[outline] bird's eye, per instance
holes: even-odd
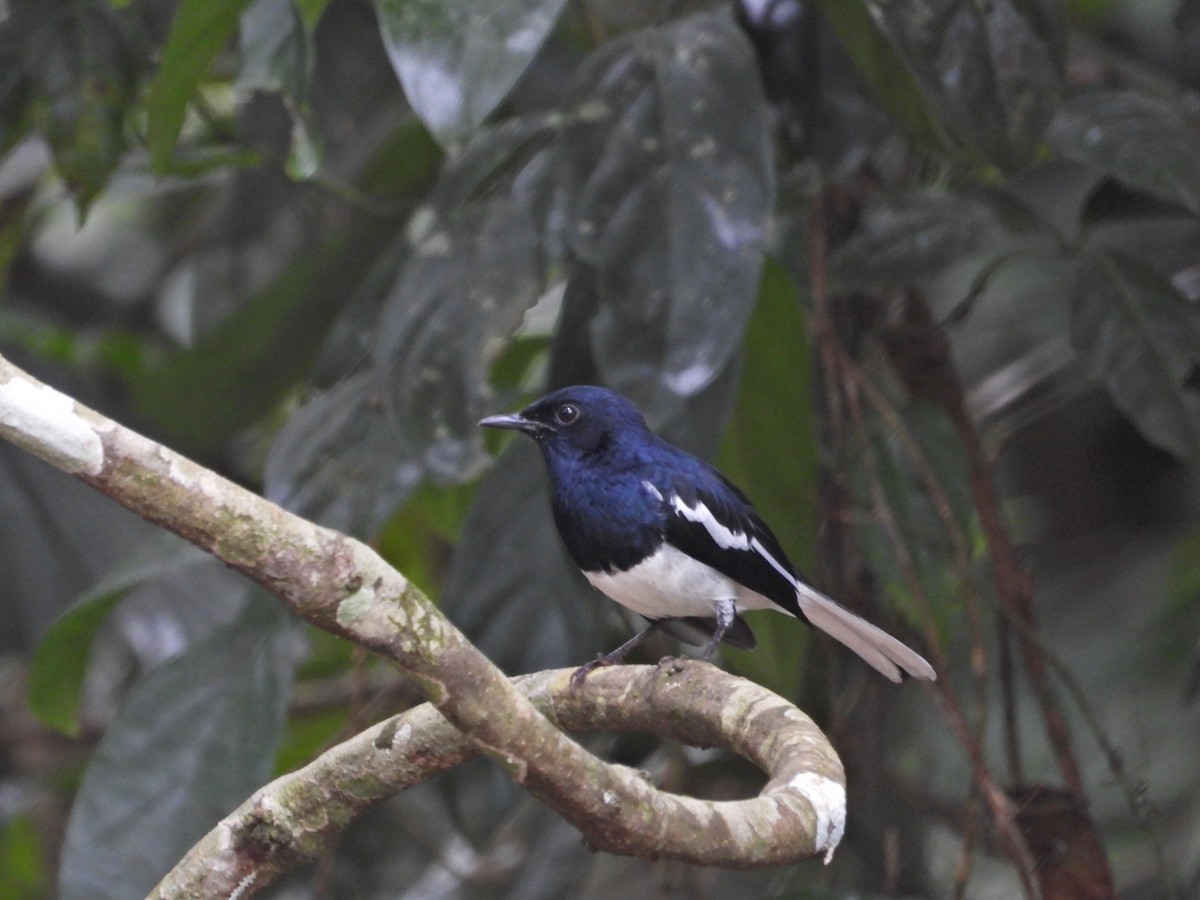
[[[555,418],[558,423],[565,426],[573,423],[579,418],[580,412],[578,407],[573,404],[568,403],[559,406],[555,412]]]

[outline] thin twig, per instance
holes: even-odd
[[[885,501],[866,434],[856,388],[868,379],[852,375],[858,367],[845,354],[833,323],[826,280],[826,242],[823,197],[817,196],[810,212],[807,245],[813,303],[812,330],[821,363],[829,434],[841,442],[847,412],[854,423],[860,451],[868,472],[876,513],[887,534],[903,570],[918,608],[930,653],[938,671],[947,672],[946,662],[932,612],[910,557]],[[1040,897],[1033,859],[1015,821],[1015,811],[1010,800],[991,775],[981,744],[969,726],[952,687],[945,678],[932,687],[940,709],[965,752],[973,772],[975,786],[985,799],[997,831],[1029,897]]]
[[[967,409],[965,398],[945,334],[939,329],[921,295],[910,291],[904,297],[902,324],[893,330],[889,344],[894,364],[911,392],[942,407],[958,433],[969,464],[969,482],[974,504],[989,551],[997,594],[1003,606],[1011,611],[1013,618],[1028,624],[1030,631],[1036,631],[1032,578],[1023,566],[1002,516],[992,456],[987,452]],[[1069,726],[1048,679],[1045,658],[1021,631],[1018,644],[1027,675],[1043,719],[1045,730],[1066,787],[1082,801],[1086,796],[1083,777],[1071,744]]]

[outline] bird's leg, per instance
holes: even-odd
[[[571,676],[570,685],[573,690],[581,686],[588,674],[596,668],[613,665],[622,661],[626,655],[642,643],[659,625],[659,621],[651,621],[648,627],[609,653],[599,655],[596,659],[578,668]]]
[[[701,659],[708,662],[726,633],[733,624],[736,617],[736,606],[734,601],[730,599],[718,601],[715,607],[716,626],[711,638],[701,651]]]

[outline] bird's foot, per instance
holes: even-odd
[[[570,679],[570,689],[573,691],[578,690],[583,684],[588,675],[597,668],[610,666],[616,664],[617,660],[613,659],[610,654],[602,654],[595,659],[579,667],[572,675]]]

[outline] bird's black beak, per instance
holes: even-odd
[[[539,421],[526,418],[520,414],[504,414],[486,417],[479,422],[479,426],[484,427],[501,429],[518,430],[530,436],[535,437],[555,429]]]

